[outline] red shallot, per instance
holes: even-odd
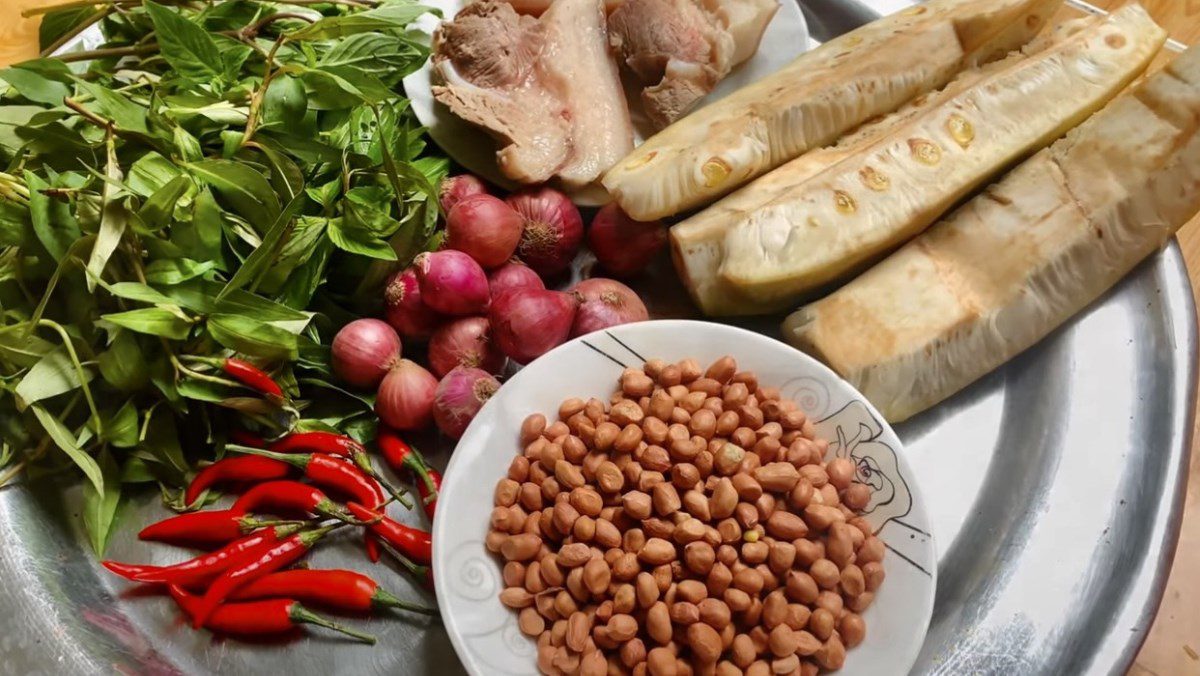
[[[433,409],[434,419],[439,429],[446,435],[456,439],[460,437],[483,405],[500,387],[500,383],[491,375],[481,369],[458,366],[445,375],[437,387]]]
[[[380,384],[375,405],[375,412],[384,423],[396,429],[409,431],[422,429],[428,425],[431,419],[434,396],[438,382],[431,373],[411,360],[402,359],[388,373]]]
[[[570,292],[577,297],[580,304],[574,319],[570,336],[575,337],[622,324],[644,321],[649,318],[647,308],[635,292],[625,285],[615,280],[599,278],[592,278],[580,282]]]
[[[587,234],[588,245],[603,268],[616,276],[631,276],[641,272],[649,265],[664,247],[668,237],[666,228],[661,221],[641,222],[633,220],[614,202],[601,208],[593,219]]]
[[[506,358],[492,339],[489,320],[485,317],[468,317],[455,320],[444,325],[436,331],[429,342],[428,357],[430,368],[436,376],[443,377],[455,367],[462,366],[479,369],[492,373],[498,373],[503,369]]]
[[[488,194],[488,188],[482,180],[472,174],[463,174],[447,177],[440,186],[439,201],[443,213],[448,214],[458,202],[473,195]]]
[[[579,300],[571,294],[555,291],[527,288],[519,288],[507,291],[495,299],[491,306],[489,313],[493,336],[501,350],[510,358],[522,364],[526,364],[565,341],[569,335]]]
[[[570,266],[580,246],[583,236],[583,224],[579,211],[566,195],[551,188],[544,187],[528,190],[509,196],[506,201],[524,218],[524,229],[517,250],[518,256],[536,272],[545,277],[555,275],[564,271]]]
[[[376,388],[387,373],[401,357],[402,345],[400,338],[392,327],[381,320],[364,318],[351,322],[343,327],[333,339],[331,349],[333,370],[341,380],[357,388]]]
[[[502,200],[487,194],[478,194],[463,198],[449,211],[446,222],[446,248],[465,252],[485,268],[492,268],[503,264],[512,256],[521,237],[524,222],[521,216]]]
[[[423,340],[428,338],[441,321],[437,313],[423,303],[416,271],[412,266],[394,274],[389,280],[384,291],[385,303],[385,319],[405,339]]]
[[[465,315],[481,313],[485,310],[490,299],[486,274],[477,262],[467,254],[455,249],[421,253],[414,261],[420,288],[422,301],[433,310],[452,315]]]
[[[493,300],[505,291],[515,288],[526,288],[545,289],[544,283],[539,275],[526,265],[515,260],[491,271],[488,278],[489,290]]]

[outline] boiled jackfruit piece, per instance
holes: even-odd
[[[802,182],[782,196],[743,215],[726,236],[720,275],[746,296],[766,305],[794,302],[858,271],[923,231],[959,201],[1014,163],[1058,138],[1103,106],[1145,70],[1167,37],[1140,5],[1132,4],[1025,59],[1020,59],[888,133],[872,146]]]
[[[1103,294],[1200,211],[1200,49],[1194,48],[981,194],[952,215],[841,290],[794,313],[784,324],[784,336],[799,348],[823,360],[866,395],[890,421],[901,421],[937,404],[1031,346]]]
[[[648,140],[607,172],[602,182],[626,212],[640,220],[653,220],[703,205],[811,149],[825,146],[869,119],[895,111],[911,99],[944,86],[958,72],[1003,55],[1029,41],[1060,6],[1063,0],[934,0],[870,24],[822,45],[775,73],[685,117]]]

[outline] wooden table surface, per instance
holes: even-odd
[[[1200,675],[1200,452],[1193,455],[1182,534],[1163,603],[1146,642],[1130,674],[1134,676],[1171,676],[1187,674]],[[19,14],[25,8],[59,2],[63,0],[0,0],[0,65],[34,57],[38,55],[36,22],[22,19]],[[1141,0],[1161,24],[1168,28],[1173,38],[1189,45],[1200,43],[1200,0]],[[1200,297],[1200,217],[1180,231],[1179,237],[1191,274],[1193,289]],[[1109,9],[1125,4],[1126,0],[1092,0],[1092,4]],[[1193,436],[1200,448],[1200,421]]]

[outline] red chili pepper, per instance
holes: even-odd
[[[350,521],[349,515],[321,491],[313,486],[294,481],[272,481],[256,485],[241,496],[228,511],[243,513],[262,512],[306,513],[327,516],[344,521]]]
[[[188,587],[206,583],[230,567],[255,556],[256,550],[275,545],[302,529],[302,525],[289,525],[260,529],[217,550],[170,566],[151,566],[126,564],[104,560],[103,565],[111,571],[136,582],[177,584]]]
[[[184,500],[187,505],[193,504],[207,488],[219,483],[230,482],[260,482],[285,478],[290,472],[289,465],[274,459],[248,455],[225,458],[206,467],[197,474],[187,488]]]
[[[423,501],[425,512],[431,521],[434,517],[435,509],[442,478],[439,472],[428,465],[419,452],[414,449],[392,430],[381,427],[377,438],[377,442],[386,462],[398,473],[411,475],[414,479]]]
[[[288,599],[273,599],[252,602],[223,604],[205,614],[204,626],[217,633],[245,636],[257,636],[287,633],[302,624],[314,624],[346,635],[366,643],[373,644],[377,641],[374,636],[350,629],[313,613],[294,600]],[[172,596],[185,613],[195,618],[202,609],[202,600],[185,592],[181,587],[173,585],[169,588]]]
[[[142,540],[159,541],[178,545],[205,548],[224,545],[262,527],[268,526],[285,525],[277,520],[260,520],[242,511],[230,509],[186,513],[146,526],[137,536]]]
[[[350,457],[355,453],[365,451],[362,445],[350,437],[329,432],[318,431],[289,434],[281,439],[270,444],[269,449],[274,452],[281,453],[318,453]]]
[[[354,502],[349,502],[346,508],[360,521],[372,521],[366,528],[406,556],[420,564],[427,565],[432,561],[432,545],[430,533],[403,524]]]
[[[231,593],[257,579],[283,568],[302,557],[323,537],[337,526],[329,526],[296,534],[268,548],[256,550],[258,556],[227,569],[211,584],[193,613],[193,627],[198,628],[204,625],[212,613]]]
[[[385,542],[382,543],[383,548],[401,564],[410,575],[421,581],[422,585],[431,591],[434,591],[434,581],[431,567],[417,564],[407,557],[402,554],[389,544]]]
[[[235,358],[226,358],[221,364],[221,370],[240,383],[260,393],[279,400],[283,399],[283,393],[282,389],[269,374],[249,362]]]
[[[260,436],[242,429],[235,428],[229,431],[229,439],[232,443],[244,446],[261,449],[267,447],[265,440]]]
[[[435,609],[403,601],[381,587],[371,578],[355,571],[344,570],[291,569],[270,574],[251,582],[230,595],[230,600],[251,600],[267,598],[287,598],[339,611],[365,612],[377,607],[398,608],[429,615],[437,613]]]
[[[379,484],[353,465],[330,456],[316,453],[291,455],[266,451],[253,451],[247,458],[257,458],[270,462],[294,466],[303,470],[306,477],[322,487],[334,490],[358,502],[374,509],[385,502],[386,498]]]
[[[377,509],[387,500],[379,483],[361,470],[334,457],[317,453],[291,455],[246,449],[246,452],[269,459],[288,463],[304,470],[306,476],[316,484],[336,491],[372,509]],[[376,563],[380,558],[380,552],[372,534],[367,532],[364,543],[369,560]]]

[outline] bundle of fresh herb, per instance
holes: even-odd
[[[83,0],[60,5],[44,18],[41,40],[49,54],[94,25],[105,38],[98,49],[29,61],[0,71],[0,314],[0,486],[18,475],[77,467],[87,478],[86,524],[95,549],[103,550],[124,484],[157,481],[171,501],[195,462],[219,454],[227,431],[245,425],[270,436],[297,429],[334,428],[362,437],[371,433],[370,400],[338,391],[326,380],[328,338],[386,273],[434,244],[438,214],[436,188],[448,167],[445,159],[426,152],[425,138],[409,112],[399,80],[425,62],[427,51],[406,29],[427,8],[405,0],[200,1]],[[233,355],[256,362],[282,385],[284,397],[264,396],[211,366]]]

